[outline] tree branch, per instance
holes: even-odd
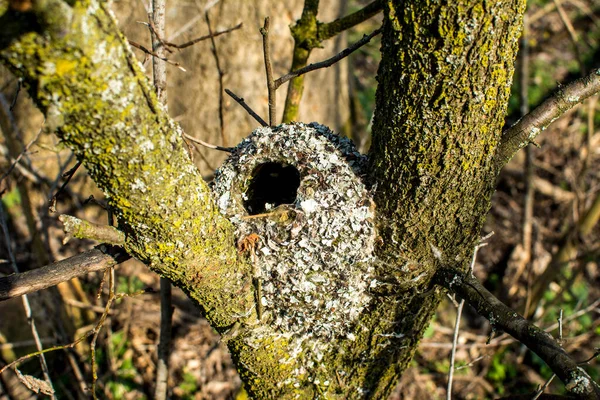
[[[311,64],[307,66],[291,72],[275,80],[274,85],[276,89],[286,82],[294,78],[315,70],[328,67],[348,56],[371,40],[375,36],[381,32],[380,28],[368,35],[364,35],[363,38],[334,56],[326,60],[316,63]]]
[[[77,255],[45,266],[37,269],[15,274],[0,278],[0,301],[6,300],[26,294],[42,290],[91,272],[100,271],[128,260],[130,257],[122,248],[113,246],[100,245],[93,249]]]
[[[495,157],[496,168],[498,171],[515,155],[517,151],[526,146],[534,140],[540,132],[544,130],[554,121],[573,107],[596,93],[600,92],[600,68],[593,70],[588,76],[579,79],[562,88],[559,88],[557,92],[503,133],[502,138]]]
[[[442,268],[436,272],[434,279],[435,283],[444,287],[461,297],[468,303],[475,308],[478,313],[488,319],[494,330],[502,330],[514,337],[544,360],[553,371],[563,382],[566,388],[571,394],[576,395],[583,399],[600,399],[600,387],[560,346],[552,336],[531,323],[505,305],[491,293],[476,279],[469,272],[465,277],[465,272],[454,268]]]
[[[269,126],[274,126],[276,119],[276,90],[277,88],[273,80],[273,74],[272,69],[270,51],[269,34],[270,20],[267,16],[264,21],[264,26],[260,30],[263,37],[263,43],[264,59],[266,74],[268,93],[269,121]]]
[[[64,214],[59,216],[59,220],[64,224],[63,228],[66,235],[64,242],[65,244],[71,236],[80,239],[89,239],[98,241],[102,243],[114,245],[123,245],[125,242],[125,234],[112,226],[97,224]]]
[[[353,13],[335,20],[331,22],[327,23],[318,24],[317,38],[321,41],[323,41],[328,39],[363,22],[377,14],[383,9],[383,1],[379,0],[375,0],[363,8]]]
[[[244,98],[241,98],[236,95],[231,91],[229,89],[225,89],[225,92],[231,97],[241,106],[262,126],[268,126],[268,124],[255,112],[248,106],[244,100]]]
[[[86,2],[73,2],[64,15],[43,19],[44,12],[21,15],[9,10],[0,15],[0,60],[17,76],[22,77],[25,84],[38,89],[31,96],[46,116],[48,130],[54,130],[66,146],[70,147],[106,196],[123,232],[127,233],[124,249],[162,276],[171,279],[175,285],[184,287],[190,297],[196,301],[216,329],[222,331],[233,325],[254,303],[252,288],[246,284],[252,273],[250,265],[239,256],[235,247],[233,226],[219,213],[210,190],[189,158],[180,127],[169,118],[119,30],[105,2],[90,0]],[[63,9],[50,7],[47,12],[62,13]],[[40,7],[45,7],[53,1],[39,2]],[[62,37],[51,33],[61,31]]]

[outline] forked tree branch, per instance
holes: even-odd
[[[434,279],[435,283],[444,287],[459,296],[476,309],[478,313],[488,319],[494,330],[503,330],[525,345],[542,359],[563,382],[568,392],[583,399],[600,399],[600,387],[565,351],[552,336],[525,319],[520,315],[505,305],[484,287],[472,274],[453,268],[442,268],[436,272]]]
[[[517,151],[533,142],[537,136],[553,122],[567,111],[591,96],[600,92],[600,68],[593,70],[588,76],[579,79],[561,88],[553,95],[503,133],[500,145],[496,154],[495,159],[497,172],[515,155]]]
[[[69,258],[47,265],[43,267],[25,272],[14,274],[0,278],[0,301],[6,300],[45,289],[70,280],[76,277],[87,274],[91,272],[100,271],[128,260],[130,257],[122,248],[113,246],[100,245],[93,249]]]

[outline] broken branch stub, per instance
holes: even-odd
[[[366,169],[366,157],[360,154],[350,140],[337,136],[321,124],[295,124],[258,128],[237,146],[233,154],[216,173],[213,187],[220,210],[234,224],[241,251],[252,249],[255,266],[255,278],[260,284],[258,309],[262,309],[262,327],[269,326],[275,336],[282,334],[292,339],[291,347],[310,346],[325,352],[332,350],[331,341],[335,338],[351,337],[353,324],[370,301],[369,288],[375,278],[372,266],[375,234],[373,201],[362,179]],[[252,237],[252,247],[243,242]]]

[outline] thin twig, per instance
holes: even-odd
[[[62,177],[66,179],[58,190],[52,197],[49,202],[49,210],[52,214],[56,212],[56,205],[58,197],[65,189],[74,175],[75,173],[82,164],[82,161],[78,161],[74,167],[62,174]]]
[[[553,380],[556,376],[556,374],[552,374],[550,378],[545,382],[535,394],[532,398],[532,400],[535,400],[539,398],[548,387]]]
[[[263,37],[263,45],[264,59],[266,74],[268,93],[269,123],[270,127],[274,125],[276,117],[276,91],[277,87],[273,79],[273,75],[271,61],[269,37],[270,20],[267,16],[264,21],[264,26],[260,30],[260,32]]]
[[[224,97],[223,93],[224,89],[224,85],[223,81],[224,73],[221,67],[216,44],[212,30],[211,23],[208,9],[205,13],[205,17],[209,33],[211,44],[211,48],[213,56],[215,60],[216,67],[218,72],[219,92],[219,115],[220,133],[223,146],[227,147],[228,145],[225,133],[224,105]]]
[[[243,98],[241,98],[236,95],[231,91],[229,89],[225,89],[225,93],[226,93],[231,97],[248,112],[248,114],[254,118],[260,125],[264,127],[269,125],[263,119],[248,106]]]
[[[108,279],[109,293],[106,305],[105,306],[105,313],[100,318],[94,330],[92,330],[92,340],[90,346],[92,370],[92,382],[91,387],[92,395],[95,400],[97,399],[96,386],[98,378],[97,374],[96,351],[96,344],[98,336],[106,320],[113,302],[115,300],[114,283],[114,268],[111,268],[106,275],[108,275]]]
[[[334,56],[326,60],[316,63],[310,64],[307,66],[291,72],[277,79],[274,83],[275,90],[276,89],[286,82],[296,77],[318,69],[329,67],[344,58],[348,56],[370,41],[375,36],[381,32],[380,28],[368,35],[364,35],[363,38]]]
[[[45,122],[45,119],[42,125],[42,126],[38,131],[35,137],[27,144],[23,150],[14,160],[11,165],[7,170],[0,178],[0,183],[8,176],[17,165],[20,161],[23,156],[27,153],[29,149],[39,138],[43,129],[43,126]]]
[[[154,52],[148,49],[142,45],[134,41],[128,39],[128,42],[131,46],[143,51],[143,52],[170,64],[178,68],[183,72],[187,72],[187,70],[183,67],[178,62],[172,61],[164,57],[159,56]]]
[[[158,400],[166,399],[168,391],[168,381],[169,359],[171,343],[172,318],[173,312],[172,301],[171,297],[172,293],[172,286],[170,280],[161,277],[160,282],[161,315],[160,324],[160,334],[158,348],[158,359],[156,375],[156,382],[155,399]]]
[[[222,31],[218,31],[211,34],[202,36],[182,44],[177,44],[173,43],[163,40],[163,44],[164,43],[170,47],[178,49],[182,49],[193,45],[197,43],[208,39],[215,38],[221,35],[226,34],[241,28],[243,25],[243,23],[239,23],[239,24],[231,28]]]
[[[452,388],[455,366],[455,362],[456,350],[458,342],[458,338],[460,326],[460,321],[465,301],[466,300],[462,299],[459,304],[457,309],[457,313],[455,321],[455,325],[453,337],[451,354],[450,361],[450,366],[448,376],[447,388],[447,392],[446,399],[451,400],[452,396]]]
[[[12,268],[15,273],[19,272],[15,257],[13,252],[10,233],[8,227],[3,206],[0,206],[0,223],[4,237],[7,251],[11,262]],[[37,330],[30,303],[27,295],[23,295],[22,300],[27,320],[31,328],[32,335],[38,352],[43,351],[43,346],[39,334]],[[53,386],[44,354],[39,354],[41,368],[44,376],[44,379],[49,386],[53,391]],[[55,393],[51,393],[51,398],[56,399]]]
[[[190,134],[183,133],[183,137],[193,142],[201,145],[205,147],[213,149],[230,153],[234,153],[234,148],[218,146],[219,145],[214,145],[206,142],[202,140],[189,135]]]
[[[448,376],[447,389],[447,394],[446,396],[447,400],[451,400],[452,388],[454,374],[455,368],[455,361],[456,351],[458,343],[458,339],[460,326],[460,321],[465,302],[463,298],[458,305],[453,336],[451,355],[450,362],[450,367]],[[479,249],[487,245],[484,241],[475,246],[470,266],[469,274],[472,274],[475,266],[477,254]],[[487,240],[493,233],[493,231],[490,235],[486,236],[483,240]]]

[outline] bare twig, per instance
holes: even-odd
[[[182,44],[177,44],[166,41],[167,40],[163,41],[167,46],[172,47],[178,49],[182,49],[193,45],[197,43],[208,39],[215,38],[221,35],[226,34],[241,28],[243,25],[243,23],[239,23],[239,24],[235,26],[222,31],[218,31],[211,34],[202,36]]]
[[[540,398],[540,397],[543,393],[545,391],[556,376],[556,374],[552,374],[550,378],[545,382],[535,394],[532,398],[532,400],[536,400]]]
[[[97,339],[108,315],[113,302],[116,298],[114,288],[115,283],[114,278],[114,269],[110,268],[105,274],[108,275],[109,295],[105,307],[105,311],[100,318],[94,329],[91,331],[92,339],[90,346],[92,370],[92,382],[91,387],[92,395],[95,400],[97,399],[96,388],[98,377],[97,373],[96,350],[96,345]]]
[[[513,157],[516,152],[530,143],[555,120],[567,111],[584,100],[600,91],[600,68],[594,70],[588,75],[573,82],[561,88],[553,95],[503,133],[501,142],[498,148],[495,158],[496,167],[498,171]]]
[[[582,74],[586,74],[587,72],[585,69],[585,64],[583,60],[580,48],[580,41],[578,35],[573,26],[567,14],[561,4],[560,0],[553,0],[560,18],[564,25],[567,30],[575,51],[575,55],[579,65]]]
[[[17,165],[25,154],[26,154],[31,146],[38,140],[41,133],[42,132],[44,123],[43,123],[41,128],[38,131],[38,132],[32,140],[27,144],[23,150],[13,161],[11,165],[0,178],[0,184],[8,176]],[[2,100],[2,96],[0,94],[0,101]]]
[[[259,30],[263,37],[263,45],[264,59],[266,74],[268,93],[269,122],[269,126],[273,126],[275,124],[276,114],[276,91],[277,87],[273,79],[273,75],[271,62],[270,49],[269,36],[270,20],[267,16],[264,21],[264,26]]]
[[[169,60],[168,58],[159,56],[159,55],[140,44],[134,41],[130,40],[128,40],[128,42],[131,46],[143,51],[143,52],[161,60],[174,66],[178,68],[183,72],[187,72],[185,68],[180,65],[180,63],[173,61]]]
[[[364,35],[363,38],[341,52],[326,60],[316,63],[311,64],[303,68],[291,72],[277,79],[274,83],[275,89],[291,79],[315,70],[323,68],[329,67],[344,58],[348,56],[370,41],[375,36],[381,32],[380,28],[368,35]]]
[[[457,312],[453,337],[451,354],[450,363],[449,373],[448,374],[447,391],[446,400],[452,400],[452,388],[455,366],[455,359],[457,346],[458,342],[458,338],[460,326],[460,321],[465,301],[466,300],[462,299],[459,304],[457,308]]]
[[[168,375],[169,359],[171,343],[172,318],[173,310],[171,296],[171,290],[172,286],[170,281],[165,278],[161,278],[160,283],[161,313],[160,335],[158,349],[158,357],[155,398],[157,400],[166,399],[168,391]]]
[[[269,125],[265,122],[265,121],[248,106],[245,102],[243,98],[241,98],[236,95],[231,91],[229,89],[225,89],[225,92],[231,97],[248,112],[248,114],[252,116],[260,125],[264,127]]]
[[[19,272],[13,251],[6,219],[4,208],[0,205],[0,223],[4,237],[7,251],[8,252],[12,267],[15,273]],[[35,322],[27,295],[23,295],[22,300],[27,320],[31,328],[31,330],[38,352],[42,351],[43,348],[39,334],[37,330]],[[52,382],[49,373],[48,367],[44,355],[40,353],[39,355],[41,368],[46,382],[50,388],[53,388]],[[57,399],[53,392],[50,396],[53,399]]]
[[[125,261],[130,258],[122,248],[101,245],[96,248],[74,256],[39,268],[24,272],[14,274],[0,278],[0,301],[2,301],[48,288],[82,275],[105,269]]]
[[[586,399],[597,399],[600,395],[600,388],[585,371],[578,367],[578,365],[551,336],[519,315],[504,304],[490,293],[479,281],[469,274],[454,268],[442,268],[436,272],[434,279],[437,284],[445,287],[462,298],[477,310],[480,315],[485,316],[496,330],[503,330],[514,337],[544,360],[553,371],[565,384],[567,391]]]
[[[455,359],[457,346],[458,342],[458,338],[460,327],[460,321],[465,302],[463,298],[458,305],[454,331],[453,336],[450,364],[447,386],[447,394],[446,396],[447,400],[451,400],[452,396],[452,387],[455,368]],[[470,266],[469,274],[472,274],[473,270],[475,266],[477,254],[479,249],[487,245],[487,243],[483,242],[475,246]],[[491,236],[487,236],[482,240],[485,240]]]
[[[234,152],[234,148],[224,147],[208,143],[202,140],[189,135],[189,134],[184,133],[183,136],[184,138],[201,145],[205,147],[213,149],[230,153]]]
[[[66,179],[58,190],[52,197],[49,202],[49,210],[52,214],[56,212],[56,205],[58,197],[65,189],[74,175],[75,173],[82,164],[82,161],[78,161],[74,167],[62,174],[62,177]]]
[[[212,52],[215,62],[218,74],[219,90],[219,113],[220,133],[223,146],[227,148],[228,144],[225,133],[224,105],[224,97],[223,93],[224,89],[224,85],[223,81],[224,73],[221,67],[220,61],[217,48],[212,29],[208,9],[205,13],[205,17],[209,33],[211,44],[211,48]]]

